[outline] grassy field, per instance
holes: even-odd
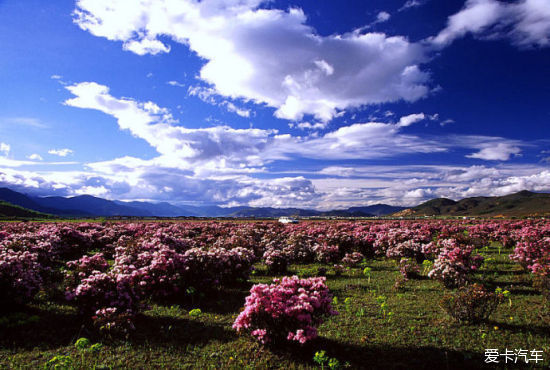
[[[540,315],[543,302],[541,295],[532,287],[531,277],[507,257],[510,252],[493,245],[482,252],[490,259],[474,279],[492,290],[498,287],[512,291],[511,302],[503,301],[488,321],[475,325],[454,323],[438,305],[446,291],[439,282],[423,278],[410,280],[398,292],[393,287],[399,272],[395,262],[387,260],[369,260],[366,265],[373,269],[368,279],[361,268],[348,269],[338,277],[328,267],[327,282],[337,301],[335,305],[340,314],[321,325],[318,339],[304,346],[264,347],[248,336],[237,335],[231,327],[252,283],[269,283],[274,276],[267,275],[265,267],[260,264],[248,283],[204,297],[197,297],[195,302],[185,304],[176,302],[152,303],[150,309],[136,322],[137,330],[127,339],[101,338],[82,327],[74,309],[59,302],[41,300],[23,307],[7,309],[0,317],[0,368],[42,368],[49,363],[64,368],[311,368],[319,366],[312,360],[316,352],[325,350],[328,357],[337,359],[342,367],[357,368],[425,368],[436,369],[485,367],[485,349],[498,349],[501,354],[507,349],[543,350],[544,362],[537,365],[548,367],[550,363],[550,326]],[[315,276],[320,265],[291,266],[291,272],[303,277]],[[101,348],[78,350],[74,343],[81,337],[89,338],[92,343],[102,343]],[[386,311],[380,309],[381,296],[386,297]],[[190,315],[188,311],[200,307],[201,315]],[[519,363],[508,365],[512,368],[520,367]]]

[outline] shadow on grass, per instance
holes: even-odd
[[[472,282],[479,283],[483,285],[487,290],[492,291],[499,287],[503,289],[511,291],[512,296],[537,296],[541,294],[539,291],[532,287],[532,284],[526,282],[494,281],[490,279],[472,279]]]
[[[182,295],[156,299],[155,302],[165,306],[178,305],[188,310],[199,308],[205,312],[219,314],[238,313],[240,309],[245,303],[245,299],[249,294],[252,283],[243,283],[243,284],[227,287],[222,290],[212,290],[202,293],[197,293],[193,295]]]
[[[492,326],[498,326],[499,328],[511,331],[515,333],[526,333],[537,334],[547,336],[550,331],[550,327],[542,325],[535,325],[531,324],[527,325],[521,325],[508,322],[501,322],[493,320],[486,320],[485,323]]]
[[[46,350],[72,345],[78,338],[85,337],[95,341],[125,341],[135,344],[143,344],[163,346],[170,345],[178,346],[190,344],[204,344],[213,340],[222,341],[229,341],[234,339],[235,333],[227,327],[217,323],[206,323],[196,320],[173,317],[154,317],[143,315],[138,315],[135,321],[135,329],[128,337],[118,336],[113,338],[103,337],[80,316],[75,314],[54,313],[50,311],[28,307],[18,313],[22,313],[27,317],[35,316],[39,318],[36,322],[25,323],[11,327],[0,327],[0,348],[11,349],[33,349],[38,348]]]
[[[347,364],[354,369],[468,369],[485,368],[483,353],[461,352],[433,347],[419,347],[415,348],[373,345],[366,344],[361,346],[339,342],[328,338],[319,337],[312,342],[302,347],[294,345],[279,346],[270,350],[281,356],[290,358],[295,361],[301,361],[305,366],[314,364],[312,360],[317,351],[325,350],[329,357],[338,359],[341,365]]]
[[[214,323],[205,323],[197,320],[167,317],[151,317],[141,315],[136,321],[136,329],[128,339],[131,343],[139,345],[156,346],[162,347],[171,346],[185,350],[185,345],[201,345],[213,341],[227,342],[235,339],[236,335],[235,332],[226,326]]]
[[[522,275],[526,275],[526,271],[516,270],[512,270],[494,269],[486,269],[481,271],[485,274],[492,274],[496,273],[500,276],[511,275],[518,276]]]
[[[34,316],[38,320],[25,322],[18,324],[12,323],[13,327],[0,327],[0,347],[5,348],[18,348],[31,349],[35,348],[50,349],[67,345],[73,342],[81,336],[89,336],[90,334],[84,326],[80,317],[73,313],[67,313],[51,310],[44,310],[33,307],[21,307],[11,313],[3,314],[9,319],[20,314],[29,318]]]

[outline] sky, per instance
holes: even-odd
[[[383,0],[338,2],[325,0],[290,1],[234,0],[55,0],[0,0],[0,186],[39,196],[88,194],[108,199],[159,201],[195,205],[296,207],[326,210],[381,203],[409,206],[437,197],[457,199],[473,196],[496,196],[524,190],[550,193],[550,0]]]

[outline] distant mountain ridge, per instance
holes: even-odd
[[[473,197],[467,198],[457,201],[445,198],[437,198],[423,203],[415,207],[409,208],[393,214],[393,216],[409,217],[422,216],[503,216],[507,217],[514,216],[541,216],[550,215],[550,194],[546,193],[536,193],[524,190],[517,193],[511,194],[505,196],[485,197]]]
[[[404,207],[399,207],[382,204],[360,207],[353,207],[342,210],[321,211],[295,208],[250,207],[246,206],[232,207],[208,206],[201,207],[193,206],[178,206],[165,202],[157,203],[134,201],[129,202],[108,200],[88,195],[83,195],[72,197],[61,197],[57,196],[39,197],[27,195],[5,188],[0,188],[0,200],[35,211],[66,217],[130,216],[135,217],[178,217],[183,216],[206,217],[241,217],[274,218],[285,216],[317,217],[367,217],[387,215],[404,209]]]
[[[498,197],[475,197],[467,198],[457,201],[445,198],[439,198],[433,199],[411,208],[400,207],[381,204],[337,210],[323,211],[295,208],[251,207],[246,206],[232,207],[206,206],[202,207],[192,206],[178,206],[165,202],[157,203],[133,201],[129,202],[108,200],[88,195],[82,195],[68,198],[58,196],[40,197],[30,196],[5,188],[0,188],[0,200],[33,211],[64,217],[79,217],[120,216],[143,217],[239,217],[276,218],[284,216],[311,217],[362,217],[385,216],[389,215],[401,217],[437,216],[513,216],[550,215],[550,194],[525,191]]]

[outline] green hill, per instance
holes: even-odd
[[[51,217],[50,215],[43,213],[27,209],[4,201],[0,201],[0,219],[8,219],[31,218],[47,218]]]
[[[450,199],[442,198],[433,199],[417,206],[394,214],[396,216],[489,216],[493,217],[498,216],[510,217],[514,216],[518,217],[527,216],[546,216],[550,215],[550,194],[544,193],[537,193],[526,191],[520,191],[520,192],[504,196],[490,197],[478,197],[466,198],[458,201],[454,201]]]

